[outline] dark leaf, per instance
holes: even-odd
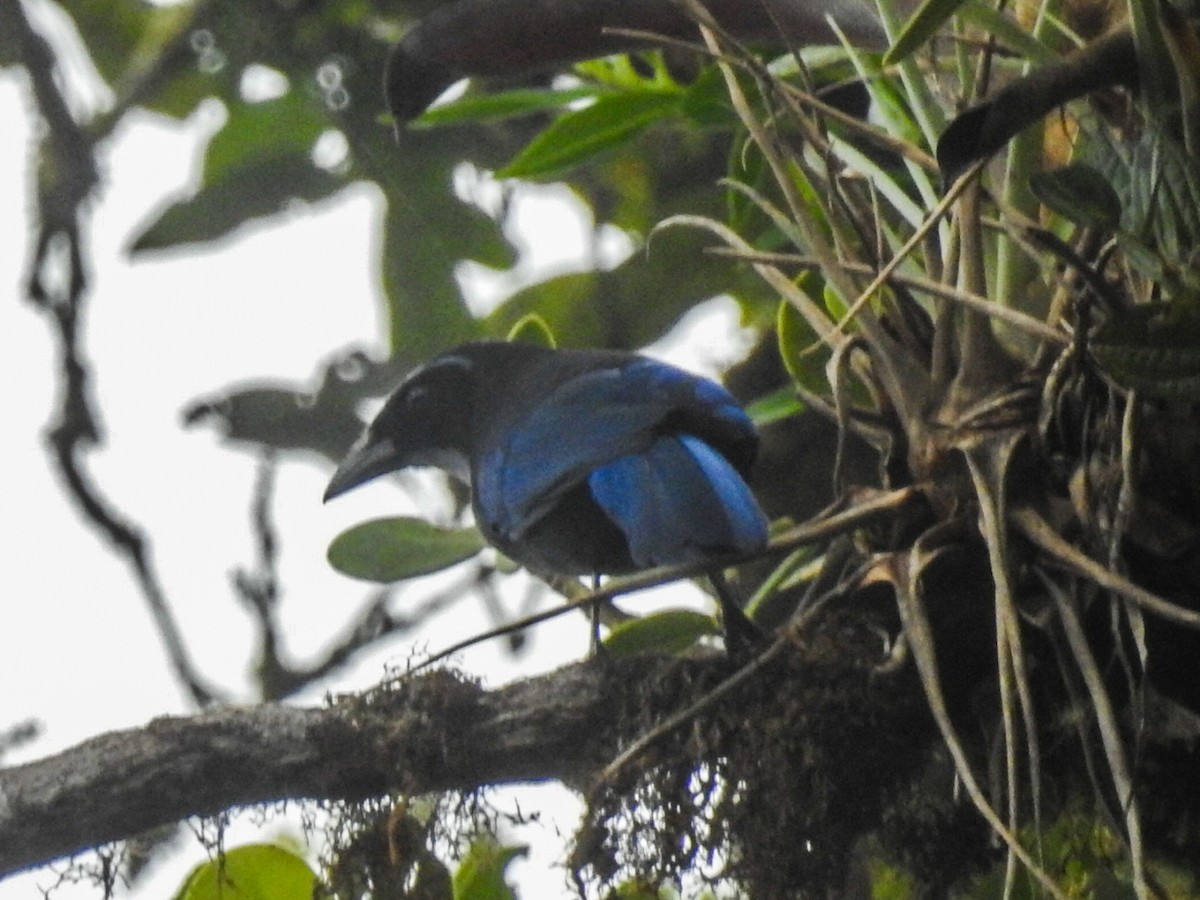
[[[1200,398],[1200,317],[1182,310],[1179,304],[1159,304],[1133,308],[1099,327],[1092,345],[1092,353],[1108,375],[1123,386],[1141,389],[1153,395],[1195,400]]]
[[[1110,231],[1119,226],[1122,212],[1120,199],[1108,180],[1094,168],[1082,163],[1073,163],[1055,170],[1036,173],[1030,177],[1030,187],[1036,198],[1052,210],[1078,224],[1091,226]]]

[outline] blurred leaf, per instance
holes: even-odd
[[[680,654],[693,646],[703,637],[720,634],[720,627],[712,616],[686,609],[671,609],[657,612],[623,622],[615,626],[603,642],[605,648],[616,655],[632,655],[651,652],[670,654]]]
[[[756,426],[760,428],[773,423],[803,412],[806,407],[792,388],[782,388],[750,403],[745,410]]]
[[[964,0],[924,0],[907,21],[893,44],[883,57],[883,65],[887,66],[892,65],[906,58],[927,42],[964,2]]]
[[[339,463],[364,426],[346,397],[321,393],[315,397],[306,391],[266,386],[231,389],[222,395],[198,400],[183,410],[184,423],[190,426],[202,422],[217,425],[226,440],[281,450],[306,450],[318,453],[334,464]]]
[[[1038,40],[1028,31],[1010,16],[984,0],[966,0],[957,11],[962,19],[973,24],[986,33],[998,39],[1001,44],[1030,62],[1047,63],[1058,59],[1059,55],[1055,50]]]
[[[802,314],[790,302],[782,301],[778,307],[775,325],[778,337],[780,357],[785,368],[795,383],[809,390],[827,396],[830,389],[824,366],[831,352],[828,347],[822,345],[818,335]]]
[[[250,163],[205,186],[192,197],[170,205],[130,245],[130,253],[138,253],[224,238],[249,220],[273,216],[286,211],[296,200],[315,201],[327,198],[345,185],[342,179],[315,167],[306,155],[266,159]]]
[[[641,881],[631,880],[619,884],[610,895],[611,900],[678,900],[680,893],[671,885],[664,885],[657,887],[652,884]],[[695,896],[693,900],[712,900],[715,896],[710,888]]]
[[[227,850],[218,858],[197,866],[176,896],[176,900],[312,900],[317,878],[305,861],[290,851],[274,845],[252,844]]]
[[[734,127],[739,121],[731,106],[725,81],[717,65],[709,65],[704,68],[693,82],[685,89],[679,108],[680,112],[695,124],[701,127],[719,126]]]
[[[469,94],[455,101],[429,109],[409,124],[409,128],[421,129],[472,121],[487,121],[529,115],[556,110],[575,102],[596,97],[598,92],[594,86],[581,86],[561,90],[526,88],[491,94]]]
[[[917,880],[912,874],[894,864],[872,858],[867,861],[871,886],[871,900],[911,900],[919,895]]]
[[[453,876],[454,900],[516,900],[516,896],[504,880],[505,869],[514,858],[525,855],[529,848],[524,845],[503,845],[493,840],[478,839],[471,844],[467,854]]]
[[[330,564],[340,572],[354,578],[382,583],[389,583],[442,570],[472,557],[485,546],[483,538],[475,528],[447,529],[436,527],[421,519],[405,517],[375,519],[361,523],[343,532],[332,541],[327,554]]]
[[[259,103],[237,103],[230,111],[228,119],[207,145],[201,186],[192,197],[172,204],[134,240],[131,250],[137,252],[224,237],[248,220],[279,214],[295,199],[311,201],[327,198],[346,184],[346,178],[315,166],[310,155],[317,138],[329,128],[327,119],[302,92],[293,90],[276,99]]]
[[[600,346],[604,344],[603,309],[593,302],[599,277],[598,273],[586,272],[557,276],[518,291],[499,306],[485,320],[486,334],[498,337],[507,336],[528,320],[537,319],[563,346]]]
[[[681,96],[678,92],[650,91],[629,91],[602,97],[583,109],[566,113],[557,119],[527,145],[513,161],[495,173],[500,178],[543,178],[558,174],[590,157],[623,143],[633,134],[654,122],[676,112],[680,108]]]
[[[545,320],[536,314],[530,314],[523,317],[512,327],[507,336],[507,340],[511,342],[524,342],[542,346],[553,349],[557,346],[553,333]]]
[[[330,121],[323,108],[310,96],[298,89],[291,89],[277,98],[255,103],[241,102],[229,108],[227,120],[214,135],[206,148],[203,176],[205,184],[218,181],[243,167],[266,159],[310,153],[318,137],[330,127]]]
[[[132,73],[147,66],[180,31],[190,25],[193,15],[192,9],[183,4],[159,6],[144,3],[139,0],[70,0],[59,5],[71,17],[96,69],[110,86],[116,88]],[[193,55],[185,61],[194,71],[196,59]]]
[[[1030,187],[1035,197],[1053,211],[1078,224],[1111,230],[1119,225],[1121,217],[1121,202],[1109,181],[1094,168],[1083,163],[1074,163],[1058,169],[1034,173],[1030,178]]]

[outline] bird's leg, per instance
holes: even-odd
[[[765,637],[761,629],[748,618],[734,597],[731,589],[721,570],[714,570],[707,573],[716,593],[721,609],[722,621],[727,652],[732,656],[738,656],[761,645]]]
[[[601,614],[601,608],[604,601],[597,600],[592,602],[590,611],[591,615],[591,651],[594,656],[603,653],[603,647],[600,636]],[[594,574],[592,578],[592,592],[598,591],[600,587],[600,574]]]

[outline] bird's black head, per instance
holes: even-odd
[[[434,466],[445,470],[465,481],[469,480],[469,459],[475,388],[478,380],[477,363],[468,346],[447,352],[412,371],[388,399],[381,410],[338,468],[323,497],[328,500],[381,475],[411,466]]]

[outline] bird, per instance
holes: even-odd
[[[768,522],[746,480],[759,442],[752,420],[723,386],[663,362],[631,352],[594,349],[555,349],[535,343],[482,340],[455,346],[413,370],[398,386],[332,476],[323,498],[327,501],[384,474],[411,467],[433,466],[468,484],[477,527],[490,544],[535,574],[562,576],[618,575],[668,565],[721,559],[754,554],[767,546]],[[716,577],[715,581],[728,639],[746,640],[758,633]]]

